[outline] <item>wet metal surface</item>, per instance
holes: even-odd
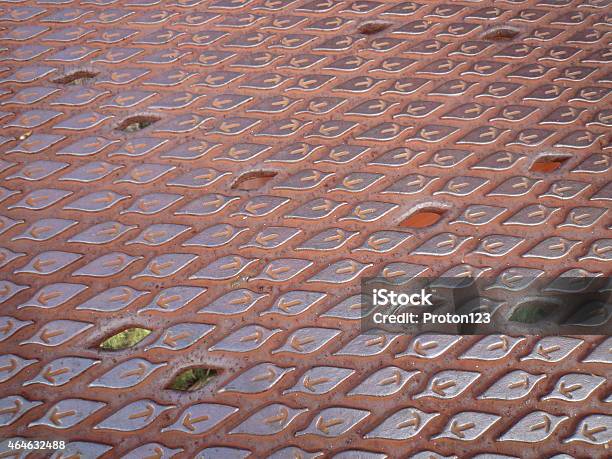
[[[609,212],[612,195],[610,145],[612,75],[611,6],[609,0],[407,1],[293,0],[9,0],[0,4],[0,457],[104,458],[278,458],[491,457],[609,457],[612,432],[610,397],[611,340],[601,336],[528,336],[518,323],[514,336],[401,335],[360,329],[360,278],[477,273],[514,287],[544,273],[553,278],[609,275],[612,252]],[[186,393],[167,388],[178,374],[191,367],[215,368],[219,373],[208,385]],[[152,333],[129,349],[105,352],[98,344],[119,332],[136,326]],[[8,450],[8,439],[66,440],[67,450],[38,452]],[[599,322],[609,320],[610,310],[595,311]],[[512,312],[497,304],[492,310],[507,317]]]

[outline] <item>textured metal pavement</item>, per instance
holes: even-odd
[[[612,340],[601,336],[483,336],[366,334],[359,329],[359,279],[363,276],[491,276],[509,284],[538,275],[609,276],[612,242],[610,231],[611,25],[610,0],[423,1],[249,0],[19,0],[0,3],[0,392],[0,457],[67,458],[274,458],[608,457],[612,431],[610,383]],[[216,368],[220,373],[205,387],[186,393],[166,388],[179,372],[192,367]],[[104,339],[136,326],[153,332],[133,348],[111,352],[97,347]],[[26,452],[8,449],[8,439],[67,440],[65,451]],[[610,319],[606,310],[594,314],[599,322]]]

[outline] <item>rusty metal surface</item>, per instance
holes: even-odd
[[[152,0],[12,1],[0,1],[0,240],[0,457],[107,458],[362,457],[609,457],[611,341],[601,336],[414,336],[361,334],[356,306],[360,276],[451,275],[482,270],[493,276],[546,274],[609,275],[612,238],[609,231],[611,90],[610,2],[606,0],[423,1],[251,0]],[[190,367],[216,368],[221,372],[210,384],[191,393],[166,388],[177,374]],[[134,326],[153,331],[133,348],[111,352],[98,349],[103,339]],[[10,451],[7,440],[13,439],[66,439],[66,451]],[[401,226],[406,217],[422,208],[437,210],[441,220],[420,229]],[[135,133],[120,129],[135,121],[156,121]]]

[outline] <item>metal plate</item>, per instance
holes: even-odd
[[[0,456],[72,458],[401,457],[608,457],[612,430],[610,411],[610,340],[600,336],[534,337],[517,325],[515,336],[477,336],[364,334],[360,328],[359,290],[361,276],[438,276],[472,267],[499,279],[544,272],[553,279],[567,272],[609,276],[612,241],[610,234],[611,18],[608,0],[409,1],[291,0],[12,0],[0,2],[0,270]],[[167,389],[176,375],[193,366],[219,370],[213,382],[191,393]],[[133,326],[153,331],[133,348],[112,352],[97,347],[106,338]],[[8,449],[8,439],[66,440],[67,450],[29,452]],[[407,226],[411,217],[426,209],[440,215],[435,223]]]

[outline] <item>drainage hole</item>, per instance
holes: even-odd
[[[403,227],[420,228],[428,227],[433,225],[441,219],[445,211],[435,208],[423,208],[413,213],[406,218],[400,222],[399,226]]]
[[[149,335],[152,331],[144,328],[133,327],[124,330],[109,337],[100,343],[99,347],[104,350],[108,350],[112,351],[121,350],[133,347]]]
[[[530,168],[530,171],[535,172],[545,173],[549,173],[554,171],[560,168],[569,158],[564,156],[544,156],[539,158],[534,162]]]
[[[209,384],[218,374],[217,370],[210,368],[190,368],[179,373],[167,387],[167,389],[179,391],[195,391]]]
[[[118,130],[130,133],[131,132],[135,132],[144,129],[149,126],[160,120],[160,118],[155,116],[147,115],[138,115],[127,118],[120,123],[117,128]]]
[[[87,81],[95,78],[98,74],[98,72],[89,71],[85,70],[81,70],[68,74],[54,80],[52,82],[65,85],[81,85]]]
[[[277,175],[277,172],[271,171],[252,171],[245,173],[238,177],[231,187],[232,189],[245,190],[256,190],[262,188],[270,180]]]
[[[378,21],[368,21],[359,25],[357,30],[360,34],[367,35],[371,35],[376,34],[388,28],[392,24],[388,22]]]
[[[505,26],[492,28],[484,32],[481,37],[483,39],[493,41],[508,41],[512,40],[519,34],[519,30],[517,29]]]
[[[549,316],[554,312],[555,305],[539,302],[532,302],[518,306],[512,313],[510,317],[510,321],[521,323],[531,324],[536,323]]]

